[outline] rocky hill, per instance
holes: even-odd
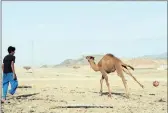
[[[147,55],[135,58],[128,58],[130,59],[121,58],[122,61],[131,65],[135,67],[136,68],[156,68],[160,66],[161,65],[167,65],[167,53],[162,53],[164,54],[152,55]],[[82,56],[81,58],[75,59],[67,59],[60,63],[60,64],[52,66],[43,65],[42,68],[53,67],[68,66],[66,67],[73,66],[87,65],[89,64],[85,57],[87,56]],[[95,57],[95,62],[97,63],[104,55],[91,55]]]
[[[142,58],[146,58],[159,59],[167,59],[167,52],[164,53],[155,55],[148,55],[142,56]],[[141,58],[141,57],[140,56],[140,58]]]
[[[164,54],[152,55],[147,55],[140,57],[139,57],[132,59],[133,58],[127,59],[122,59],[122,58],[120,59],[127,63],[135,67],[140,68],[155,68],[163,64],[167,64],[167,53],[162,53]],[[84,56],[78,59],[69,59],[65,60],[61,63],[58,65],[56,66],[67,66],[82,65],[88,65],[88,63],[86,59],[84,58],[87,56]],[[95,57],[95,62],[97,63],[103,56],[104,55],[91,55]]]

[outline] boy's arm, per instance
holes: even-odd
[[[13,75],[13,79],[16,80],[17,80],[17,77],[15,71],[14,65],[14,61],[12,61],[11,64]]]
[[[11,66],[13,74],[15,74],[14,61],[12,61],[11,64]]]
[[[16,78],[16,75],[14,65],[15,61],[15,57],[14,55],[11,63],[11,66],[13,74],[13,77]]]

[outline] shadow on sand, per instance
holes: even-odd
[[[34,93],[32,94],[27,94],[15,96],[11,98],[8,99],[8,100],[16,98],[17,99],[27,99],[25,98],[29,97],[40,94],[41,93]]]
[[[112,92],[112,95],[118,95],[124,97],[126,96],[124,94],[126,93],[118,93]],[[103,92],[102,95],[108,95],[110,93],[106,92]],[[100,92],[92,92],[95,93],[100,94]]]
[[[25,97],[28,97],[39,94],[40,93],[34,93],[32,94],[28,94],[16,96],[17,100],[19,98]]]
[[[32,86],[18,86],[18,88],[32,88]]]

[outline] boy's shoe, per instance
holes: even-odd
[[[6,100],[5,99],[1,99],[1,103],[4,103]]]

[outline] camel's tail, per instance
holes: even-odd
[[[131,66],[123,63],[122,66],[127,69],[127,67],[129,67],[133,70],[135,69]]]

